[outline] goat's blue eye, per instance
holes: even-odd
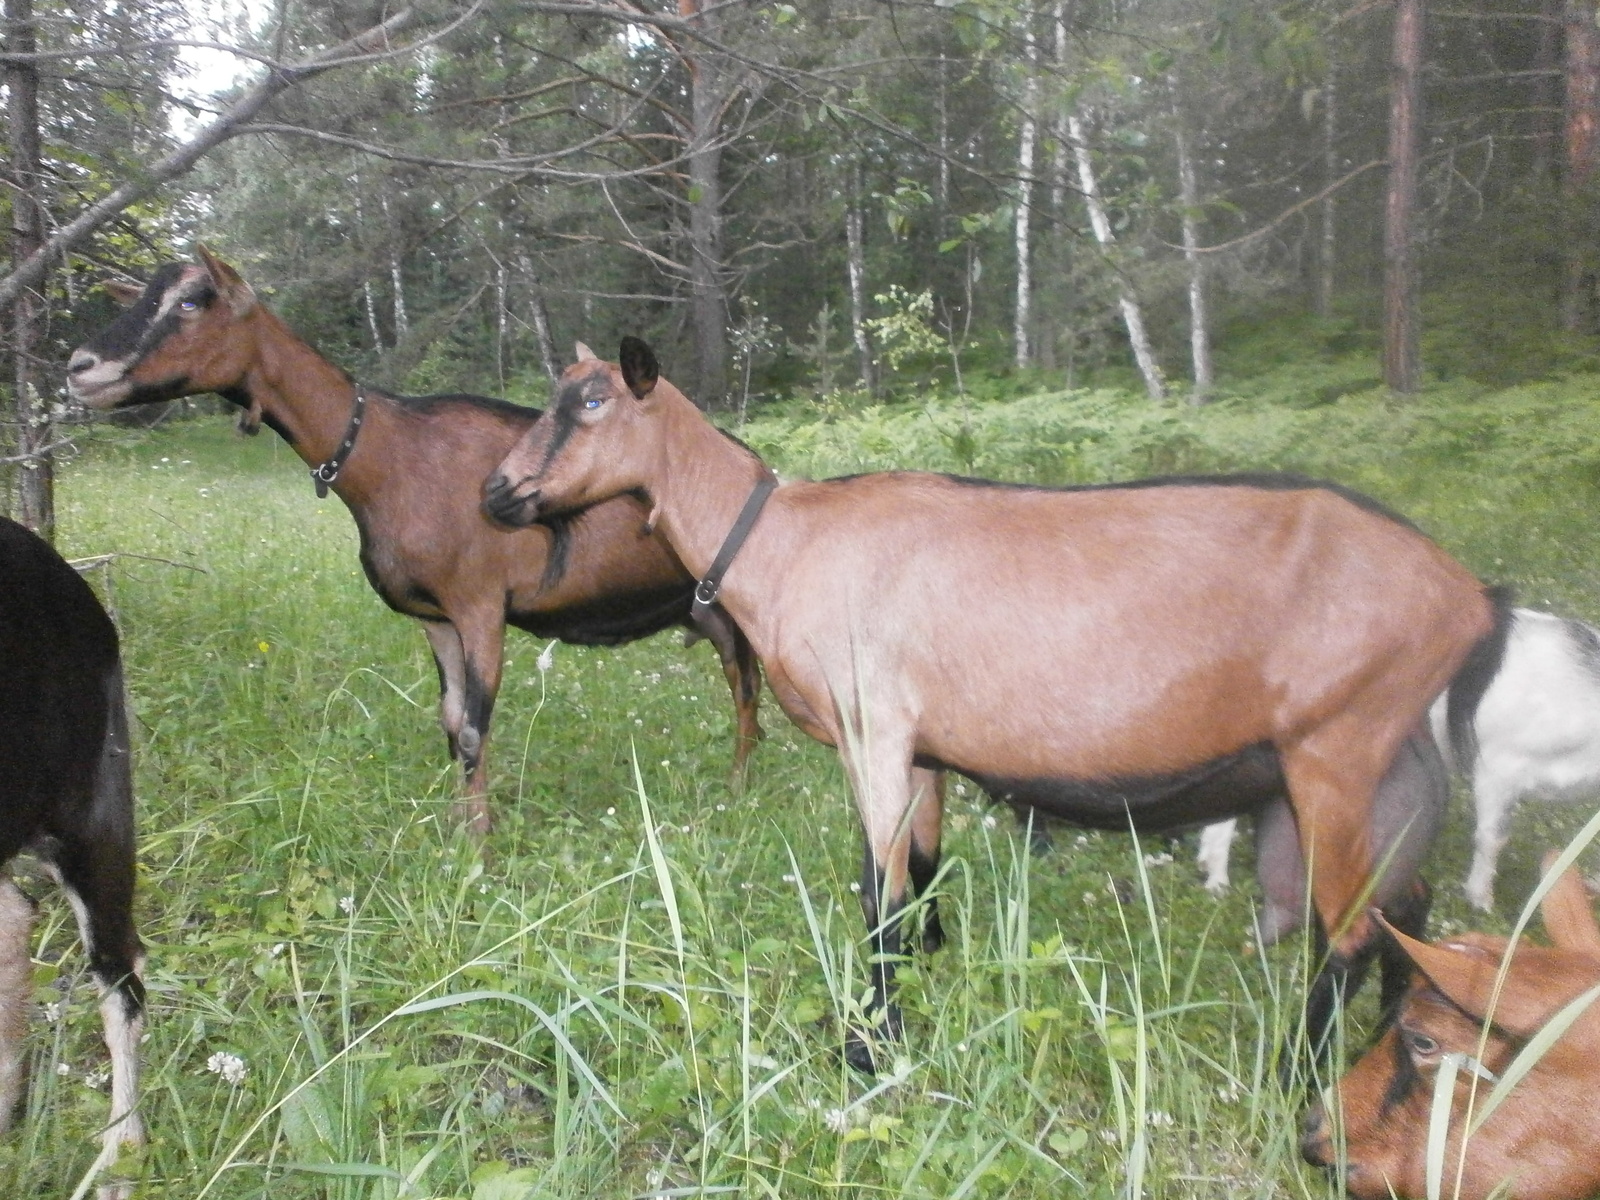
[[[190,300],[185,300],[180,302],[179,307],[184,310],[189,311],[195,310],[199,307],[196,301]]]
[[[597,409],[603,404],[603,400],[596,398],[589,398],[584,401],[584,408],[590,410]]]

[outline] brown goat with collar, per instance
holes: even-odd
[[[1318,1044],[1348,974],[1362,970],[1379,943],[1362,897],[1375,872],[1370,818],[1377,784],[1434,697],[1460,673],[1477,680],[1462,692],[1470,708],[1498,665],[1506,612],[1467,571],[1416,530],[1363,497],[1291,477],[1179,479],[1080,489],[1020,487],[911,471],[778,486],[725,574],[720,602],[752,639],[783,710],[810,736],[841,749],[866,838],[862,899],[874,944],[873,974],[882,1035],[897,1037],[900,1017],[890,995],[903,905],[930,882],[938,856],[943,776],[953,769],[1000,798],[1103,829],[1161,829],[1210,820],[1241,807],[1236,778],[1264,773],[1285,782],[1310,869],[1310,896],[1333,950],[1308,997],[1308,1022]],[[703,576],[766,469],[753,453],[719,431],[659,373],[650,347],[625,338],[619,366],[588,358],[567,369],[549,408],[486,484],[486,508],[499,520],[516,525],[634,491],[648,494],[662,532],[691,570]],[[856,1038],[851,1061],[870,1066],[870,1045]]]
[[[1498,999],[1492,993],[1508,940],[1472,932],[1432,945],[1393,935],[1418,972],[1390,1028],[1337,1085],[1343,1128],[1344,1170],[1348,1192],[1365,1200],[1426,1196],[1425,1161],[1436,1076],[1446,1055],[1460,1055],[1445,1151],[1441,1195],[1462,1200],[1482,1200],[1504,1184],[1514,1200],[1579,1200],[1600,1193],[1600,1004],[1585,1009],[1469,1138],[1462,1158],[1462,1136],[1469,1110],[1481,1111],[1492,1087],[1525,1044],[1567,1004],[1600,986],[1600,934],[1581,877],[1569,868],[1541,902],[1544,922],[1552,947],[1518,943]],[[1312,1164],[1333,1167],[1337,1143],[1326,1111],[1319,1104],[1308,1115],[1301,1149]]]
[[[484,747],[501,678],[504,631],[507,622],[538,636],[584,645],[618,645],[688,621],[693,580],[662,537],[647,528],[648,510],[633,497],[618,497],[558,520],[512,532],[488,522],[480,510],[480,483],[534,422],[539,411],[469,394],[403,398],[356,387],[345,372],[322,358],[263,305],[237,272],[201,247],[197,264],[168,264],[143,289],[113,288],[130,310],[74,353],[68,367],[73,393],[92,407],[113,409],[213,391],[241,407],[246,428],[270,424],[313,469],[344,502],[360,530],[362,564],[371,585],[391,608],[423,622],[441,682],[441,720],[452,754],[464,767],[466,795],[457,810],[476,833],[490,828]],[[742,632],[717,614],[697,628],[717,646],[737,710],[736,773],[761,733],[757,721],[759,666]]]

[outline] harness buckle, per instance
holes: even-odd
[[[707,578],[699,581],[695,589],[694,598],[697,603],[706,606],[714,604],[720,592],[720,582]]]

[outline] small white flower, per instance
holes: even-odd
[[[1080,846],[1088,845],[1088,839],[1086,835],[1080,834],[1075,837],[1075,845]]]
[[[1146,867],[1157,867],[1166,865],[1173,862],[1173,854],[1163,852],[1154,854],[1146,854],[1143,859],[1144,863]]]
[[[957,1051],[961,1053],[967,1053],[969,1044],[964,1041],[958,1043],[956,1047]]]
[[[102,1087],[110,1080],[110,1070],[104,1068],[86,1074],[83,1080],[85,1086],[97,1090]]]
[[[44,1003],[43,1010],[45,1019],[48,1023],[53,1024],[57,1023],[60,1019],[61,1015],[61,1003],[54,1001]]]
[[[1087,905],[1091,905],[1097,902],[1098,896],[1092,892],[1085,892],[1082,896],[1082,902]]]
[[[553,655],[556,642],[552,639],[540,653],[536,661],[537,669],[542,673],[546,673],[553,667]]]
[[[811,1098],[806,1101],[806,1107],[813,1110],[817,1110],[821,1108],[821,1100],[817,1098]]]
[[[217,1051],[209,1057],[206,1064],[206,1071],[219,1075],[225,1082],[236,1086],[244,1080],[248,1069],[242,1057],[223,1051]]]
[[[71,1066],[67,1062],[61,1061],[56,1064],[56,1073],[60,1076],[64,1077],[70,1075],[72,1070]]]
[[[341,912],[348,916],[353,914],[355,910],[355,900],[353,896],[348,895],[340,898],[338,902],[338,906]]]
[[[726,810],[726,806],[723,804],[717,804],[714,809],[718,812],[722,812]]]
[[[1150,1126],[1156,1128],[1170,1127],[1175,1123],[1172,1114],[1157,1110],[1149,1113],[1147,1119]]]
[[[782,876],[782,881],[786,883],[792,883],[796,881],[796,876],[791,873],[784,873]]]
[[[997,818],[992,814],[986,814],[981,821],[985,829],[994,829],[997,824]]]
[[[667,760],[661,760],[661,766],[668,769],[671,765],[671,759]]]
[[[829,833],[829,827],[824,825],[819,828],[819,832],[825,835]]]
[[[269,955],[275,958],[281,956],[286,948],[286,943],[280,942],[273,945],[269,951]]]
[[[856,881],[852,881],[849,885],[849,890],[853,893],[859,894],[861,887],[860,883]]]
[[[842,1134],[848,1131],[852,1123],[850,1113],[840,1108],[831,1108],[824,1115],[823,1119],[824,1123],[829,1130],[837,1134]]]
[[[1120,1140],[1119,1136],[1115,1130],[1109,1129],[1102,1129],[1099,1134],[1102,1141],[1107,1144],[1112,1145],[1118,1144]]]
[[[615,807],[614,806],[606,808],[606,815],[611,816],[615,815],[616,811]]]

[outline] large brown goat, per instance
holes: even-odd
[[[1397,1197],[1420,1200],[1427,1195],[1426,1152],[1438,1074],[1447,1056],[1458,1056],[1439,1194],[1464,1200],[1483,1200],[1493,1192],[1518,1200],[1583,1200],[1600,1192],[1600,1005],[1590,1004],[1551,1044],[1461,1148],[1469,1112],[1481,1113],[1495,1083],[1527,1043],[1566,1006],[1600,988],[1600,934],[1581,878],[1569,868],[1545,896],[1541,910],[1553,947],[1518,943],[1497,999],[1495,985],[1508,940],[1470,932],[1433,945],[1394,935],[1418,972],[1391,1027],[1337,1085],[1347,1189],[1366,1200]],[[1338,1146],[1327,1112],[1319,1104],[1308,1113],[1302,1148],[1308,1161],[1334,1167]]]
[[[490,828],[485,747],[501,674],[505,625],[584,646],[619,644],[689,621],[693,580],[663,538],[647,529],[648,510],[634,497],[618,497],[558,520],[510,532],[487,521],[480,508],[482,481],[540,415],[538,411],[472,395],[402,397],[356,386],[344,371],[325,360],[261,303],[236,271],[200,247],[198,264],[166,264],[144,289],[112,289],[130,309],[71,356],[68,379],[74,394],[90,406],[108,410],[214,391],[242,408],[241,424],[252,432],[265,421],[312,467],[319,493],[330,487],[351,511],[361,536],[361,562],[373,588],[392,609],[422,621],[437,665],[441,684],[441,719],[452,755],[463,763],[466,792],[458,812],[477,833]],[[759,666],[744,635],[718,613],[698,627],[716,644],[737,710],[735,769],[739,771],[757,737]]]
[[[585,358],[563,374],[553,403],[486,484],[487,510],[513,525],[639,490],[650,497],[659,527],[712,599],[721,560],[720,602],[753,640],[783,710],[809,735],[842,751],[867,843],[861,896],[874,942],[873,974],[882,1035],[900,1032],[890,990],[908,885],[921,892],[938,862],[943,774],[954,769],[1005,800],[1106,829],[1173,827],[1212,819],[1241,807],[1238,780],[1281,771],[1310,867],[1310,894],[1332,950],[1308,997],[1308,1022],[1319,1043],[1338,993],[1375,953],[1378,932],[1362,899],[1375,870],[1369,826],[1375,787],[1433,698],[1456,678],[1467,710],[1497,667],[1506,613],[1469,573],[1419,532],[1362,497],[1295,478],[1179,479],[1080,489],[1021,487],[907,471],[780,485],[749,525],[750,504],[771,480],[757,456],[720,432],[659,373],[648,345],[625,338],[619,366]],[[729,565],[728,536],[736,524],[749,533]],[[869,1041],[853,1039],[851,1061],[871,1065]]]

